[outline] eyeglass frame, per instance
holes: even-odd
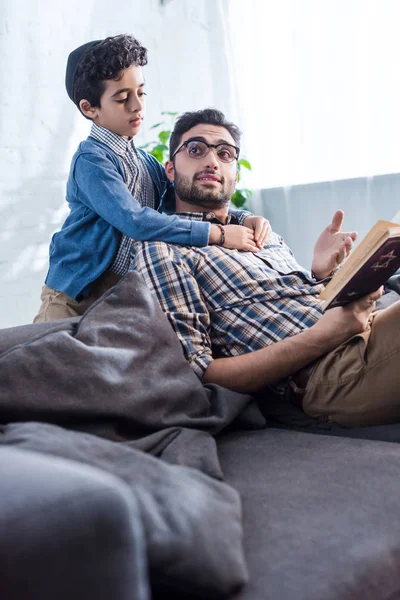
[[[187,155],[191,158],[195,160],[199,160],[199,159],[203,158],[209,154],[211,147],[216,149],[221,146],[227,146],[231,147],[235,149],[237,154],[231,161],[224,161],[220,159],[216,153],[217,158],[222,162],[229,164],[235,161],[238,161],[240,153],[240,148],[234,145],[227,142],[222,142],[218,144],[211,144],[207,143],[204,139],[195,137],[187,140],[182,143],[174,152],[171,157],[171,161],[176,155],[183,147],[187,147],[188,144],[192,142],[200,142],[205,144],[209,148],[208,152],[201,157],[197,158],[188,154]]]

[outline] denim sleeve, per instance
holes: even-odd
[[[230,212],[228,213],[233,215],[237,218],[239,226],[244,224],[244,220],[249,216],[255,216],[251,212],[230,207],[229,211]]]
[[[172,215],[162,214],[149,207],[141,207],[140,198],[134,198],[129,191],[122,176],[114,164],[105,157],[88,153],[84,153],[77,158],[73,171],[73,180],[75,184],[75,194],[78,200],[123,234],[140,241],[163,241],[182,245],[203,246],[208,244],[210,224],[205,222],[184,220]]]

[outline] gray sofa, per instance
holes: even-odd
[[[5,446],[0,449],[0,597],[6,600],[43,599],[71,600],[71,598],[105,600],[116,598],[123,600],[148,600],[149,596],[146,573],[147,565],[143,559],[145,542],[137,506],[132,500],[128,486],[110,474],[76,462]]]
[[[270,428],[263,431],[241,432],[223,436],[219,442],[219,454],[227,482],[239,491],[242,499],[244,519],[244,546],[249,572],[249,583],[235,598],[239,600],[391,600],[400,598],[400,502],[398,497],[400,470],[400,446],[394,443],[326,436]]]
[[[352,439],[347,430],[320,430],[305,422],[296,431],[282,428],[282,415],[272,415],[268,423],[252,398],[213,386],[202,386],[188,367],[168,322],[136,274],[131,273],[101,299],[81,319],[2,330],[0,337],[0,422],[4,423],[0,436],[1,476],[0,501],[0,593],[7,600],[47,600],[64,597],[55,592],[54,581],[66,581],[67,598],[145,599],[150,588],[153,598],[228,598],[244,600],[391,599],[400,597],[400,509],[398,495],[400,472],[400,445],[382,439],[400,440],[398,425],[352,432],[356,436],[380,439]],[[84,495],[82,514],[72,507]],[[106,501],[96,503],[96,488]],[[26,585],[21,585],[21,573],[27,573]],[[49,520],[40,512],[45,505]]]

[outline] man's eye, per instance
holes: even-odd
[[[221,160],[229,161],[232,160],[233,155],[232,152],[231,152],[227,150],[222,150],[218,152],[218,155]]]
[[[115,101],[118,103],[126,103],[126,102],[128,98],[126,96],[126,98]]]
[[[139,97],[146,96],[147,96],[147,93],[145,92],[139,92],[138,95]]]
[[[198,154],[200,152],[200,148],[196,145],[190,145],[188,148],[188,152],[191,154]]]
[[[217,153],[221,160],[230,161],[234,159],[236,155],[233,148],[222,146],[217,149]]]

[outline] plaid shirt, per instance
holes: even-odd
[[[276,233],[272,233],[263,249],[256,253],[228,249],[215,245],[200,248],[172,245],[161,242],[136,242],[134,267],[143,277],[147,285],[156,295],[162,309],[166,314],[182,345],[185,356],[200,379],[214,357],[226,357],[242,355],[259,349],[293,335],[313,325],[323,314],[317,298],[323,286],[298,264],[290,250]],[[201,213],[179,214],[180,218],[202,219],[208,216]],[[287,383],[283,382],[276,390],[283,391]]]
[[[105,144],[119,156],[123,165],[126,180],[126,184],[130,193],[137,199],[142,206],[146,206],[155,209],[155,204],[154,185],[151,177],[134,144],[133,137],[129,140],[93,123],[91,129],[90,136]],[[119,248],[110,269],[117,274],[123,276],[129,269],[132,259],[131,253],[132,249],[132,239],[125,235],[122,235]]]

